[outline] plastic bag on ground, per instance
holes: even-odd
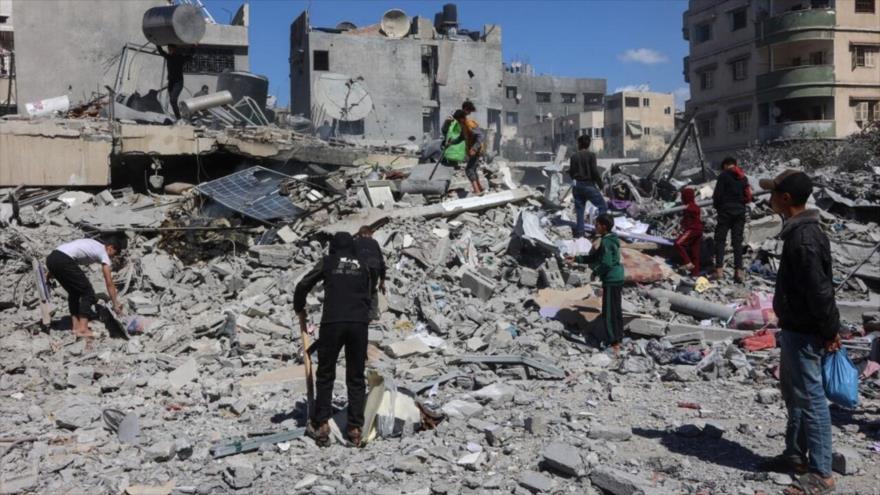
[[[858,389],[859,381],[859,372],[849,358],[846,350],[842,348],[832,353],[827,353],[823,358],[823,379],[826,396],[831,402],[847,408],[853,408],[858,405],[859,397]]]

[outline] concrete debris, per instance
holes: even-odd
[[[579,451],[571,445],[559,442],[554,442],[545,447],[543,451],[543,463],[549,469],[566,476],[579,476],[583,465]]]

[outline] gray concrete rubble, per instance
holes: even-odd
[[[412,165],[348,166],[371,150],[343,148],[318,163],[319,172],[284,173],[277,190],[256,198],[200,197],[198,184],[171,187],[168,194],[138,192],[132,188],[98,190],[11,188],[0,190],[0,415],[0,493],[201,494],[213,493],[418,494],[584,493],[588,494],[775,493],[791,477],[757,472],[759,461],[782,452],[786,412],[778,381],[779,347],[755,339],[757,331],[776,325],[771,305],[781,226],[763,196],[750,206],[746,281],[700,280],[680,272],[668,241],[676,236],[677,215],[649,215],[678,205],[645,196],[622,213],[621,225],[647,222],[649,231],[626,234],[628,282],[622,291],[626,334],[619,354],[602,348],[601,284],[586,265],[566,263],[566,256],[591,250],[588,240],[572,239],[572,201],[559,177],[534,187],[511,178],[513,164],[497,157],[485,166],[488,192],[474,197],[459,186],[461,171],[423,166],[403,183]],[[385,292],[378,295],[378,316],[369,326],[366,447],[345,446],[345,358],[337,363],[332,446],[321,450],[305,433],[307,404],[302,342],[292,306],[294,285],[324,254],[329,233],[372,225],[388,266]],[[832,408],[835,468],[840,493],[880,494],[876,467],[880,461],[880,375],[874,363],[880,355],[880,253],[858,266],[880,240],[880,227],[858,206],[879,203],[880,175],[871,168],[841,171],[828,167],[810,171],[830,194],[821,195],[822,225],[831,242],[846,346],[855,365],[864,372],[857,409]],[[125,231],[130,249],[112,269],[123,306],[122,332],[93,321],[94,340],[75,339],[66,318],[66,293],[57,284],[49,287],[51,324],[44,328],[31,258],[42,262],[57,245],[92,232]],[[239,129],[205,134],[250,153],[275,156],[295,147],[274,133]],[[283,199],[303,210],[292,218],[255,219]],[[307,298],[308,321],[319,324],[324,294],[319,285]],[[748,163],[750,177],[773,176],[790,162]],[[84,270],[102,300],[108,297],[97,267]],[[242,207],[269,198],[267,210],[255,212]],[[296,152],[321,154],[317,144]],[[709,235],[714,216],[703,211]],[[711,194],[712,182],[694,186]]]

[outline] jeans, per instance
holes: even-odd
[[[316,375],[316,402],[314,423],[319,424],[330,419],[332,415],[332,395],[336,372],[336,365],[341,348],[345,347],[346,379],[346,386],[348,394],[348,427],[362,427],[364,422],[364,413],[366,394],[366,384],[364,374],[368,340],[368,323],[347,322],[345,323],[329,323],[321,325],[318,343],[318,369]]]
[[[743,267],[743,246],[744,228],[746,220],[746,213],[736,214],[732,214],[724,212],[717,212],[717,223],[715,233],[715,245],[716,249],[715,264],[716,268],[723,268],[724,264],[724,257],[728,232],[730,232],[731,241],[734,258],[734,268],[740,271]]]
[[[831,476],[832,468],[832,436],[830,412],[823,385],[822,368],[823,343],[817,337],[783,329],[779,334],[781,346],[780,379],[781,390],[788,412],[788,418],[785,435],[786,446],[784,456],[808,461],[811,470],[825,477]]]
[[[575,236],[580,236],[584,234],[585,227],[584,220],[586,205],[588,201],[597,207],[599,215],[607,212],[607,204],[602,194],[597,187],[591,184],[584,184],[577,182],[572,187],[573,197],[575,206],[576,218]]]

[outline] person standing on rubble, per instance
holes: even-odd
[[[172,108],[175,118],[179,121],[180,115],[178,100],[184,86],[184,64],[192,58],[192,54],[184,52],[181,47],[174,45],[169,45],[167,52],[160,46],[156,45],[157,50],[161,56],[165,59],[167,68],[167,76],[169,103]]]
[[[585,229],[585,223],[584,219],[587,201],[591,203],[598,209],[598,214],[603,216],[607,211],[607,204],[601,192],[603,185],[601,174],[598,168],[596,154],[589,150],[591,139],[589,135],[582,135],[577,138],[578,150],[570,159],[569,174],[572,180],[572,193],[575,205],[576,221],[574,232],[574,237],[583,237]]]
[[[722,172],[717,178],[713,196],[713,205],[717,214],[717,221],[714,240],[715,244],[715,278],[723,279],[724,259],[727,235],[729,231],[733,250],[735,271],[734,278],[735,282],[740,283],[744,281],[743,260],[743,236],[748,204],[752,201],[752,192],[747,178],[743,170],[738,166],[735,157],[725,157],[722,162]]]
[[[97,315],[94,307],[97,302],[95,291],[80,265],[101,264],[106,288],[115,312],[120,316],[124,311],[118,300],[117,290],[112,278],[112,258],[121,254],[127,244],[127,239],[121,234],[108,236],[104,241],[85,238],[72,241],[59,246],[49,254],[46,261],[47,269],[46,279],[55,278],[68,294],[68,306],[72,321],[74,335],[81,337],[92,337],[93,335],[89,327],[90,320],[96,319]]]
[[[594,275],[598,276],[602,283],[603,292],[602,297],[602,315],[606,331],[605,345],[610,346],[616,354],[619,350],[623,335],[622,290],[625,277],[624,268],[621,261],[620,242],[618,237],[612,230],[614,226],[614,220],[608,213],[599,215],[596,219],[595,227],[598,238],[594,242],[592,251],[587,256],[566,257],[567,262],[585,263],[589,265]]]
[[[445,137],[443,155],[443,161],[450,165],[455,166],[465,160],[467,155],[467,136],[469,132],[466,121],[466,113],[462,110],[456,110],[453,115],[453,121],[448,127]]]
[[[701,208],[696,204],[695,197],[695,191],[691,188],[683,188],[681,191],[681,199],[685,208],[681,222],[681,232],[674,244],[684,264],[684,268],[690,271],[692,275],[696,277],[700,275],[700,245],[703,233],[703,224],[701,218]]]
[[[475,119],[469,117],[476,110],[474,104],[469,101],[465,101],[462,106],[462,110],[466,113],[466,126],[468,131],[466,134],[467,163],[465,169],[465,173],[472,186],[473,194],[481,194],[483,190],[480,184],[477,171],[480,159],[483,153],[485,142],[483,133]]]
[[[761,464],[763,470],[801,473],[794,484],[785,490],[786,494],[816,494],[833,492],[835,484],[832,475],[832,436],[830,412],[823,385],[822,360],[824,352],[833,352],[840,348],[839,313],[835,303],[830,242],[820,226],[818,209],[806,209],[806,202],[812,191],[812,181],[804,172],[787,170],[773,179],[762,179],[759,186],[771,192],[770,203],[773,210],[785,219],[779,237],[784,241],[776,281],[773,308],[779,320],[780,362],[780,386],[788,413],[784,453]]]
[[[343,347],[345,348],[346,384],[348,395],[348,415],[347,438],[356,446],[360,445],[363,425],[366,389],[364,374],[367,349],[372,280],[375,275],[369,268],[369,263],[357,251],[353,237],[348,232],[337,232],[329,243],[329,253],[297,284],[294,294],[294,309],[302,326],[306,326],[306,296],[319,281],[324,281],[324,299],[318,344],[318,368],[316,376],[316,400],[314,415],[310,420],[307,430],[319,446],[328,446],[330,441],[329,419],[332,415],[332,394],[338,356]]]
[[[359,229],[354,241],[359,254],[366,260],[371,271],[377,274],[377,278],[372,278],[371,291],[371,301],[370,320],[375,320],[379,318],[379,305],[378,294],[386,292],[385,286],[386,272],[387,270],[383,254],[379,243],[372,237],[373,231],[370,226],[364,225]]]

